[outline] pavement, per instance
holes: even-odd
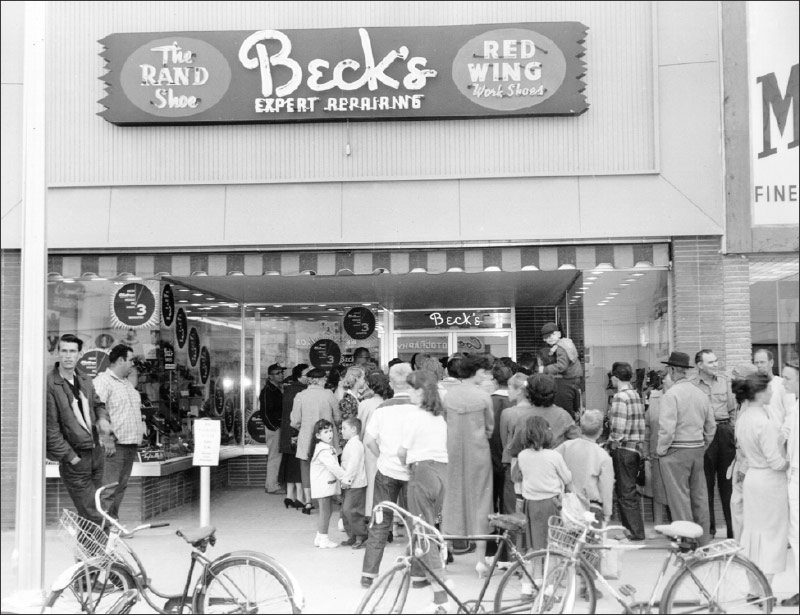
[[[283,495],[272,495],[253,488],[229,488],[213,492],[211,502],[211,524],[217,526],[217,544],[208,552],[214,556],[241,549],[261,551],[275,557],[294,574],[305,595],[306,604],[305,613],[353,613],[365,591],[360,585],[360,574],[364,551],[343,547],[322,550],[313,546],[317,520],[316,511],[310,516],[301,514],[299,510],[283,508]],[[171,526],[142,532],[126,543],[136,551],[159,591],[177,593],[182,591],[189,562],[189,546],[175,534],[175,529],[199,526],[199,502],[165,512],[150,522],[169,522]],[[624,554],[622,578],[611,585],[631,584],[639,590],[637,597],[643,600],[649,596],[665,555],[663,551],[632,551]],[[38,612],[38,609],[25,609],[8,600],[15,598],[16,574],[13,555],[14,532],[2,532],[1,567],[2,581],[0,592],[4,611],[8,608],[16,612]],[[448,576],[454,581],[457,596],[477,597],[482,581],[477,580],[472,555],[455,556],[455,561],[447,567]],[[45,544],[45,584],[49,585],[61,571],[72,563],[72,557],[54,529],[47,529]],[[780,600],[798,592],[798,575],[794,568],[792,554],[787,550],[788,570],[775,577],[772,587]],[[405,612],[417,612],[432,601],[431,588],[410,590]],[[402,553],[405,543],[402,538],[387,546],[381,570],[385,570]],[[623,608],[607,594],[597,605],[597,613],[619,613]],[[334,513],[331,523],[330,538],[339,542],[347,537],[336,529],[338,514]],[[153,613],[146,603],[140,601],[133,613]],[[496,572],[487,595],[491,598],[500,576]],[[777,607],[775,613],[799,613],[798,609]]]

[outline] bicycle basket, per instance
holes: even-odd
[[[86,562],[91,559],[96,566],[101,566],[114,559],[113,552],[107,554],[105,550],[108,539],[104,531],[93,521],[86,519],[67,509],[63,509],[59,522],[60,529],[59,534],[62,540],[77,559]]]
[[[548,549],[557,553],[569,556],[573,554],[574,550],[582,531],[571,525],[566,525],[560,516],[551,516],[548,523]],[[601,559],[602,551],[598,549],[582,549],[581,553],[588,563],[595,567],[598,567]],[[602,544],[602,536],[596,532],[589,529],[586,536],[585,543],[588,545],[598,545]]]

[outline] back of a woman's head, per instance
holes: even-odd
[[[519,391],[523,391],[527,388],[528,378],[526,375],[520,372],[520,373],[515,374],[508,380],[507,385],[509,390]]]
[[[547,421],[543,418],[539,416],[530,416],[526,419],[525,426],[524,441],[526,448],[532,448],[537,451],[546,448],[550,448],[552,441],[552,431]]]
[[[348,368],[342,380],[342,385],[345,390],[353,389],[358,381],[366,375],[364,371],[361,367],[353,366]]]
[[[512,377],[513,373],[511,368],[498,361],[492,368],[492,376],[498,386],[507,386],[508,380]]]
[[[367,379],[367,384],[374,394],[380,396],[383,400],[387,400],[393,397],[393,393],[388,376],[380,372],[372,372]]]
[[[442,412],[442,404],[438,389],[438,379],[432,374],[425,370],[417,370],[408,375],[407,380],[408,384],[414,389],[422,392],[421,407],[431,413],[435,416],[439,416]]]
[[[743,379],[733,380],[731,384],[732,390],[735,395],[737,402],[741,404],[747,401],[753,401],[759,393],[765,390],[769,387],[769,378],[765,375],[757,373],[752,373]]]
[[[459,366],[459,370],[460,378],[465,379],[473,377],[478,371],[480,369],[491,370],[494,360],[492,356],[488,354],[475,354],[464,357]]]
[[[437,381],[442,379],[443,371],[440,361],[431,355],[425,354],[417,356],[416,363],[416,369],[418,370],[425,371],[433,375]]]
[[[548,407],[552,405],[555,397],[556,391],[555,379],[552,375],[536,373],[528,378],[527,394],[532,404],[541,407]]]

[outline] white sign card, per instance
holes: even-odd
[[[203,418],[194,421],[194,443],[193,466],[215,466],[219,465],[220,444],[221,433],[220,426],[220,421],[211,419]]]

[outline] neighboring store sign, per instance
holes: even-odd
[[[545,115],[578,115],[587,110],[584,55],[587,27],[577,21],[470,25],[323,29],[137,33],[114,33],[100,40],[108,72],[101,77],[109,93],[99,102],[106,108],[98,114],[108,121],[119,125],[253,123],[401,119],[476,118]]]
[[[374,333],[376,324],[375,317],[371,310],[363,307],[356,307],[351,309],[344,315],[343,322],[344,331],[352,338],[358,340],[364,340],[369,338]]]
[[[190,363],[193,368],[196,365],[199,358],[200,350],[200,339],[196,328],[192,327],[189,333],[189,341],[188,352]]]
[[[798,225],[798,178],[800,174],[798,147],[800,140],[800,128],[798,120],[798,106],[800,102],[800,80],[798,58],[798,2],[746,2],[748,11],[748,48],[751,154],[753,185],[753,201],[752,217],[753,225]]]
[[[186,315],[183,308],[179,308],[176,317],[175,325],[176,337],[179,348],[183,348],[187,340],[188,332],[188,323]]]
[[[122,286],[113,294],[111,302],[111,320],[114,327],[127,328],[147,328],[157,325],[159,316],[157,308],[156,296],[151,288],[145,283],[130,283]]]
[[[162,301],[161,305],[163,322],[166,327],[171,326],[175,316],[175,308],[174,295],[170,285],[165,285],[162,291]]]
[[[210,354],[206,346],[202,346],[200,353],[200,374],[202,383],[206,384],[210,375]]]
[[[90,378],[94,378],[97,374],[101,373],[107,369],[110,363],[108,354],[102,350],[90,350],[83,354],[78,361],[76,368],[81,374]]]
[[[455,310],[447,311],[441,310],[430,312],[421,312],[413,311],[395,313],[395,328],[400,329],[471,329],[475,328],[486,329],[507,329],[511,328],[510,310],[500,310],[491,312],[472,310]]]
[[[313,367],[329,369],[333,366],[339,364],[341,357],[341,352],[339,347],[333,340],[327,339],[320,339],[313,344],[309,351],[309,359]]]

